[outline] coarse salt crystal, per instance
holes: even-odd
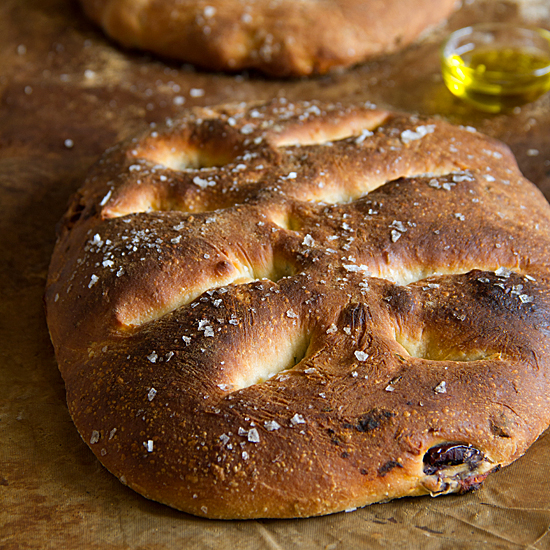
[[[433,133],[435,129],[435,125],[424,125],[416,127],[415,131],[410,130],[406,130],[401,133],[401,141],[404,143],[408,143],[411,141],[417,140],[422,138],[428,134]]]
[[[509,278],[512,272],[512,271],[505,267],[500,267],[495,271],[495,275],[502,278]]]
[[[398,231],[395,229],[394,228],[391,232],[391,241],[395,243],[401,237],[402,233]]]
[[[281,427],[278,422],[274,421],[276,420],[271,420],[269,421],[265,421],[264,423],[264,427],[269,431],[274,431],[280,429]]]
[[[362,265],[344,264],[343,266],[346,271],[353,272],[363,272],[367,275],[371,275],[368,266],[364,265]]]
[[[467,174],[453,174],[452,178],[453,182],[458,183],[460,183],[466,181],[473,181],[474,179],[471,175]]]
[[[369,129],[363,129],[361,133],[355,140],[355,144],[359,145],[360,144],[368,137],[372,136],[373,134],[373,132],[368,130]]]
[[[390,225],[391,228],[394,228],[401,232],[405,232],[408,230],[407,229],[402,221],[397,220],[393,220],[391,224]]]
[[[112,190],[109,190],[108,192],[103,198],[100,203],[100,206],[103,206],[107,203],[110,198],[112,194]]]
[[[200,187],[201,189],[205,189],[210,186],[210,187],[215,186],[215,182],[198,177],[200,176],[195,176],[193,179],[193,183],[194,183]]]
[[[311,235],[307,234],[304,238],[302,244],[309,247],[313,246],[315,242]]]
[[[305,420],[301,414],[296,413],[290,420],[293,425],[295,425],[305,423]]]
[[[364,362],[365,361],[368,359],[369,355],[362,351],[358,350],[354,352],[354,354],[358,361]]]

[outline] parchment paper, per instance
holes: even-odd
[[[81,183],[89,165],[109,146],[150,122],[161,121],[187,106],[283,96],[293,99],[367,99],[383,107],[441,116],[455,123],[471,125],[510,144],[524,173],[550,197],[550,94],[510,115],[482,115],[448,94],[439,75],[438,46],[450,31],[481,20],[525,20],[550,28],[550,2],[466,1],[457,13],[415,45],[395,55],[325,77],[300,80],[268,80],[256,74],[223,75],[197,71],[188,66],[118,49],[83,17],[76,2],[69,0],[0,0],[0,544],[0,550],[45,549],[310,549],[382,548],[393,549],[550,549],[550,435],[544,434],[521,460],[491,477],[480,491],[460,497],[405,499],[332,516],[302,520],[221,522],[195,518],[141,498],[104,470],[77,434],[66,409],[64,387],[57,368],[44,319],[42,296],[57,223],[71,194]]]

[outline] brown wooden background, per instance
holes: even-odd
[[[77,434],[66,409],[63,383],[57,369],[44,319],[42,297],[57,222],[65,208],[70,194],[79,186],[89,165],[110,145],[151,121],[160,121],[188,106],[284,96],[292,99],[369,100],[381,106],[439,116],[459,124],[470,125],[511,145],[523,172],[550,198],[550,94],[510,115],[483,115],[460,103],[443,86],[439,72],[438,47],[450,31],[480,20],[526,21],[550,28],[550,1],[467,0],[448,22],[400,53],[322,78],[298,80],[269,80],[255,74],[227,75],[196,71],[189,67],[118,49],[83,17],[76,2],[69,0],[0,0],[0,529],[0,550],[39,549],[308,549],[340,550],[349,548],[426,549],[550,549],[550,437],[544,434],[522,459],[490,478],[481,491],[461,497],[407,499],[323,518],[285,521],[220,522],[197,519],[144,499],[123,486],[101,467]]]

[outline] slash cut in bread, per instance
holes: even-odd
[[[168,57],[192,63],[207,69],[226,70],[258,69],[268,74],[278,76],[294,76],[326,73],[332,68],[349,66],[374,56],[394,51],[414,41],[423,31],[448,17],[457,4],[456,0],[141,0],[80,0],[85,12],[112,38],[124,46],[146,50]]]
[[[50,269],[46,295],[48,324],[66,389],[69,410],[82,437],[105,467],[142,495],[193,514],[214,518],[288,518],[326,514],[404,496],[464,492],[479,486],[487,475],[521,456],[550,423],[550,306],[549,283],[550,208],[537,188],[521,175],[509,148],[466,127],[378,110],[369,105],[278,102],[196,109],[109,150],[90,173],[62,221]]]

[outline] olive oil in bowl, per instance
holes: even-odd
[[[442,48],[442,71],[445,84],[453,94],[478,108],[488,112],[498,113],[535,100],[550,89],[550,32],[543,29],[525,28],[496,23],[480,25],[459,30],[452,34]]]

